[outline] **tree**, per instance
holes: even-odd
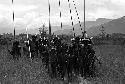
[[[100,36],[103,38],[106,36],[105,27],[102,25],[100,29],[99,29],[101,32]]]
[[[39,32],[41,36],[45,36],[47,31],[48,31],[45,26],[45,24],[43,24],[43,26],[39,28]]]

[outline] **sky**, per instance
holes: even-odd
[[[12,3],[11,0],[0,0],[0,24],[4,25],[8,24],[13,25],[12,16],[12,12],[14,9],[15,15],[15,24],[16,28],[26,28],[26,27],[30,28],[34,28],[42,26],[44,23],[48,26],[48,22],[49,16],[48,11],[48,0],[14,0],[14,4],[12,7]],[[119,18],[125,15],[125,0],[86,0],[86,20],[89,21],[94,21],[99,18],[103,18],[114,19]],[[60,0],[61,2],[61,6],[59,9],[59,4],[58,6],[59,0],[50,0],[51,12],[50,17],[51,15],[51,25],[56,26],[60,25],[61,20],[62,21],[64,25],[71,25],[71,21],[70,18],[71,14],[73,16],[73,20],[75,24],[78,23],[77,14],[76,16],[75,8],[73,4],[73,0],[70,0],[72,12],[72,14],[68,13],[70,12],[68,6],[68,0]],[[83,8],[84,10],[84,1],[82,0],[74,0],[77,8],[78,14],[79,12],[80,21],[83,21],[84,16]],[[60,20],[59,16],[59,13],[60,9],[62,12],[62,17]],[[1,24],[5,22],[7,24]]]

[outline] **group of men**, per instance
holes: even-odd
[[[47,71],[48,69],[49,75],[53,78],[58,78],[56,77],[63,79],[67,76],[70,80],[74,75],[79,76],[79,75],[86,78],[87,77],[94,77],[95,75],[96,70],[95,61],[96,59],[95,52],[92,47],[92,42],[90,38],[81,37],[75,37],[71,39],[71,45],[66,44],[61,42],[61,40],[58,36],[52,37],[54,38],[50,40],[45,37],[40,37],[42,38],[37,39],[37,36],[33,35],[32,38],[33,39],[26,42],[26,46],[28,50],[29,54],[27,55],[32,59],[36,58],[40,58],[43,63],[44,64],[45,64]],[[17,51],[15,51],[15,52],[19,52],[18,49],[19,48],[18,45],[19,45],[18,41],[16,45],[14,42],[13,47],[14,48],[12,56],[13,55],[15,56],[14,52],[15,48]]]

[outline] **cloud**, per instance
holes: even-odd
[[[2,4],[0,4],[0,11],[9,11],[10,9],[10,7]]]
[[[15,5],[14,8],[15,12],[23,12],[32,10],[37,9],[37,6],[33,5],[26,5],[28,6],[24,5]]]
[[[86,0],[86,18],[88,18],[88,20],[94,19],[92,20],[94,20],[98,18],[108,18],[115,19],[121,17],[125,15],[125,7],[124,3],[125,5],[125,0]],[[85,13],[80,13],[83,14]]]
[[[25,28],[27,25],[29,28],[33,28],[41,26],[42,23],[45,23],[47,27],[48,26],[48,22],[49,18],[48,13],[48,1],[46,0],[16,0],[14,1],[15,17],[15,24],[18,25],[22,25],[22,28]],[[86,20],[95,20],[98,18],[112,18],[110,19],[118,18],[125,15],[125,0],[86,0]],[[62,21],[64,25],[71,25],[71,16],[69,12],[68,3],[68,1],[66,0],[61,0],[61,5],[62,17],[60,20],[59,13],[59,7],[58,0],[50,0],[51,6],[51,24],[54,25],[60,25],[61,20]],[[12,23],[12,8],[11,1],[4,0],[0,0],[0,23],[4,17],[5,18],[8,19],[8,22]],[[84,15],[83,9],[84,5],[83,0],[75,0],[76,6],[79,14],[80,20],[81,21],[83,21]],[[74,24],[79,22],[78,21],[77,16],[75,11],[75,7],[73,6],[73,2],[70,0],[72,5],[71,4],[72,13]],[[17,28],[21,28],[18,26],[17,26]]]
[[[119,5],[124,5],[125,4],[125,0],[109,0],[113,3]]]
[[[22,12],[32,10],[37,9],[37,6],[33,5],[16,5],[12,6],[11,4],[11,6],[9,5],[0,4],[0,11],[12,11],[14,7],[14,10],[18,12]]]

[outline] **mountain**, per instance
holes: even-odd
[[[90,29],[91,27],[95,27],[108,22],[112,21],[112,19],[98,18],[100,19],[98,19],[95,21],[86,21],[86,30]],[[63,31],[63,34],[72,34],[72,26],[68,26],[68,28],[65,27],[65,29],[61,31],[61,30],[56,31],[53,33],[57,34],[57,35],[62,33]],[[79,35],[83,32],[80,30],[80,24],[79,23],[75,25],[74,26],[75,30],[74,30],[77,35]],[[84,26],[84,22],[81,22],[82,29]]]
[[[53,32],[58,35],[59,34],[63,34],[61,33],[66,34],[72,34],[73,33],[72,30],[72,26],[67,25],[63,25],[62,31],[60,26],[52,26],[51,29],[52,27],[52,32]],[[13,33],[12,23],[11,25],[10,22],[9,23],[7,19],[2,19],[4,20],[0,21],[0,33]],[[86,21],[86,30],[90,30],[88,29],[93,28],[97,26],[111,21],[111,19],[100,18],[95,21]],[[25,26],[24,26],[20,24],[17,25],[16,23],[16,34],[22,33],[26,33],[26,31]],[[75,30],[75,32],[77,35],[81,34],[82,31],[80,29],[80,25],[79,24],[75,24],[74,26]],[[35,29],[28,29],[28,33],[34,33],[34,34],[38,33],[38,28],[33,28]],[[83,24],[85,23],[81,22],[82,27],[83,29]]]
[[[102,25],[105,29],[105,32],[108,34],[117,33],[121,33],[125,34],[125,16],[117,19],[115,19],[107,23],[102,24],[101,26],[97,26],[89,28],[87,32],[88,32],[88,35],[92,35],[90,36],[96,35],[100,33],[101,33],[99,29],[100,29]]]
[[[99,18],[95,21],[86,21],[85,26],[86,24],[86,29],[89,29],[90,27],[97,26],[101,24],[107,23],[108,22],[112,20],[112,19]],[[76,28],[79,27],[79,24],[76,24],[75,26]],[[84,25],[84,22],[81,23],[83,28]]]

